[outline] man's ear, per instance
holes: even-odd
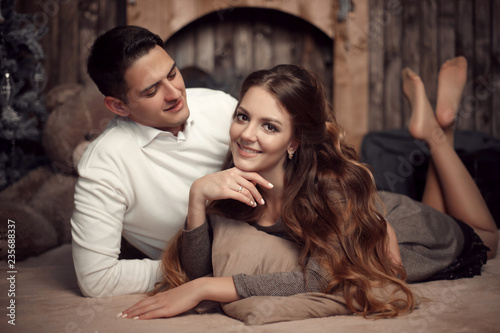
[[[107,108],[112,112],[120,116],[121,116],[125,117],[129,115],[129,113],[124,102],[122,100],[115,97],[110,96],[106,96],[104,100],[104,103]]]

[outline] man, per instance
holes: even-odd
[[[237,101],[225,93],[201,88],[186,89],[181,75],[174,61],[163,48],[163,42],[160,37],[143,28],[132,26],[114,28],[97,38],[91,50],[87,65],[89,74],[105,97],[104,102],[107,108],[119,116],[110,123],[107,128],[86,150],[79,164],[79,178],[75,192],[75,211],[72,218],[73,258],[80,289],[85,296],[101,297],[150,291],[161,274],[158,259],[169,240],[183,225],[187,213],[189,186],[197,178],[220,169],[228,148],[231,117]],[[119,260],[121,236],[151,259]]]

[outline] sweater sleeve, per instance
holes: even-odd
[[[182,267],[190,280],[205,276],[212,273],[212,232],[207,220],[204,224],[194,229],[188,231],[184,230],[182,237],[180,259]]]
[[[309,292],[323,292],[328,282],[322,273],[322,269],[313,259],[309,259],[304,272],[300,271],[263,274],[257,275],[250,275],[242,274],[234,275],[233,278],[237,292],[241,299],[253,296],[287,296]]]

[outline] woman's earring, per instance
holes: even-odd
[[[289,152],[288,154],[288,158],[291,160],[293,157],[294,153],[293,152]]]

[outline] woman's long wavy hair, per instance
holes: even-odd
[[[343,132],[335,120],[331,106],[324,97],[323,87],[313,75],[303,68],[293,65],[280,65],[268,70],[260,70],[249,75],[242,84],[239,101],[251,87],[258,86],[267,90],[288,112],[292,118],[294,138],[300,143],[292,159],[287,159],[284,165],[285,173],[282,210],[281,216],[290,236],[301,245],[300,264],[304,268],[309,258],[314,258],[328,275],[330,281],[324,291],[330,293],[343,293],[348,307],[355,313],[365,316],[392,317],[409,312],[416,306],[414,296],[405,281],[406,275],[404,268],[389,260],[386,219],[376,210],[377,195],[374,179],[369,169],[357,161],[355,150],[345,143]],[[164,255],[163,264],[165,280],[158,284],[156,291],[174,287],[187,281],[179,262],[179,237],[176,237]],[[263,207],[252,208],[234,200],[212,201],[207,208],[207,214],[217,214],[246,221],[256,221],[263,212]],[[234,166],[230,151],[223,168],[230,168]],[[377,288],[390,289],[385,298],[376,292]]]

